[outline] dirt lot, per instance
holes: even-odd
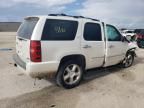
[[[133,66],[127,69],[122,69],[117,66],[109,69],[104,69],[100,71],[94,70],[86,74],[84,80],[81,85],[76,88],[70,90],[66,90],[62,88],[55,86],[54,81],[42,80],[37,80],[33,79],[28,76],[24,75],[21,71],[13,66],[12,54],[15,52],[15,33],[0,33],[0,108],[143,108],[144,106],[144,49],[138,49],[137,52],[138,57],[136,58]],[[1,48],[7,48],[13,50],[4,50]]]

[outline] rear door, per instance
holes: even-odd
[[[84,30],[81,47],[84,55],[86,56],[86,68],[88,69],[102,66],[104,61],[105,46],[103,37],[104,33],[103,35],[104,32],[103,31],[102,24],[100,22],[94,21],[85,21],[83,26],[84,28]]]
[[[36,17],[28,17],[30,18],[26,18],[21,25],[17,33],[16,42],[16,51],[20,58],[25,62],[27,62],[29,60],[30,54],[30,43],[31,37],[33,33],[33,31],[38,21],[38,18]]]
[[[121,41],[122,39],[122,35],[120,33],[114,26],[110,25],[106,25],[106,36],[107,40],[106,42],[107,46],[106,55],[106,62],[105,66],[109,66],[114,65],[118,63],[124,59],[128,45],[128,44],[127,42],[123,42]]]

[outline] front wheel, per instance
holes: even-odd
[[[124,68],[128,68],[128,67],[132,66],[134,60],[134,56],[133,53],[129,52],[130,53],[127,53],[125,58],[122,63],[122,64]]]
[[[69,89],[77,86],[77,84],[78,86],[82,78],[83,73],[83,69],[81,64],[79,62],[75,61],[71,60],[73,61],[68,61],[62,64],[61,65],[58,72],[56,77],[56,81],[59,86],[63,86],[65,88]]]

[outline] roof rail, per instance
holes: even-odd
[[[85,17],[83,18],[90,19],[96,21],[100,21],[100,20],[87,17]]]
[[[87,17],[81,16],[73,16],[62,13],[60,14],[49,14],[49,16],[64,16],[76,18],[81,18],[88,19],[96,21],[100,21],[100,20]]]
[[[49,16],[65,16],[72,17],[74,16],[67,15],[63,13],[59,14],[49,14]]]

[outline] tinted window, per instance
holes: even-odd
[[[38,19],[39,18],[28,18],[26,19],[25,19],[23,23],[21,25],[19,30],[18,31],[18,36],[26,39],[31,39],[31,36],[35,27],[36,23],[37,25]]]
[[[84,39],[88,41],[101,41],[101,26],[99,24],[93,23],[87,23],[85,24],[84,33]]]
[[[49,19],[48,19],[45,24],[45,25],[42,36],[42,40],[58,40],[56,41],[61,40],[74,40],[77,30],[78,26],[78,22],[76,21],[61,20]]]
[[[116,28],[110,25],[108,25],[106,26],[107,30],[107,33],[108,41],[121,41],[121,35]]]

